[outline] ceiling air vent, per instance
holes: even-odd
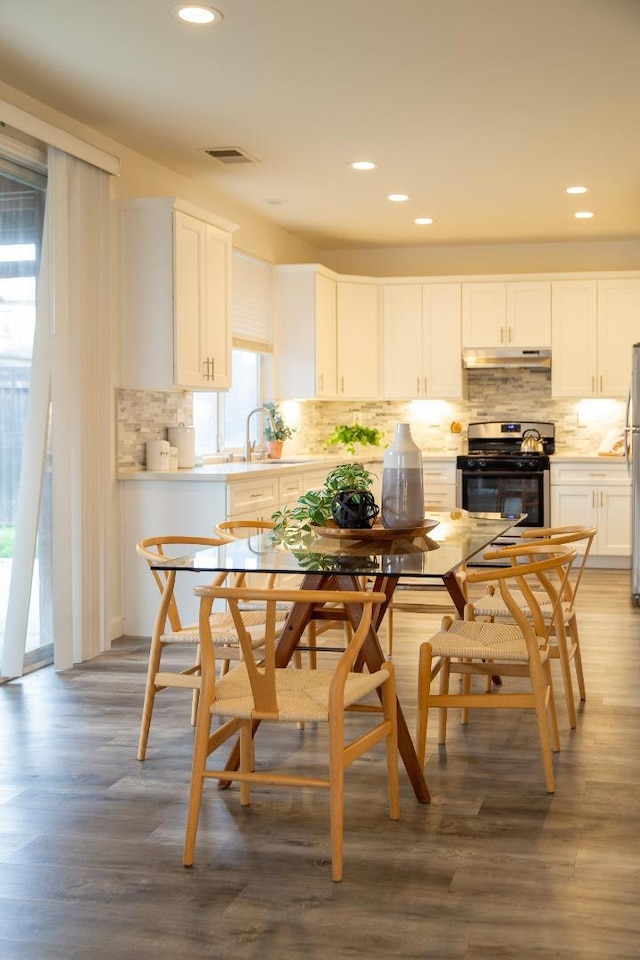
[[[223,147],[221,148],[205,148],[204,152],[209,156],[223,164],[229,164],[252,163],[257,162],[254,158],[250,156],[237,147]]]

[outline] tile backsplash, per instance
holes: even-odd
[[[123,389],[117,389],[116,395],[117,437],[117,462],[119,470],[144,469],[146,462],[146,440],[166,440],[168,427],[193,423],[193,409],[192,394],[184,391],[154,391]]]
[[[550,421],[556,424],[556,454],[594,455],[603,437],[611,428],[623,425],[625,410],[624,401],[608,401],[598,419],[579,417],[579,400],[554,400],[551,396],[551,371],[526,369],[496,370],[467,371],[467,399],[463,401],[322,401],[282,402],[285,421],[296,427],[296,432],[286,445],[286,456],[317,455],[325,452],[325,442],[336,424],[358,422],[369,427],[378,427],[384,434],[386,443],[391,440],[397,421],[411,422],[413,437],[426,455],[451,455],[466,448],[466,426],[470,421],[520,419]],[[149,439],[166,439],[166,427],[192,422],[192,395],[181,391],[138,391],[121,389],[117,391],[118,466],[120,470],[145,468],[145,443]],[[464,427],[460,438],[450,433],[450,422],[457,419]]]

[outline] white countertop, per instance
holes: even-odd
[[[172,481],[188,480],[193,481],[228,483],[256,477],[263,478],[275,473],[279,476],[324,467],[328,470],[339,463],[365,459],[367,463],[377,463],[382,469],[382,455],[378,454],[367,458],[336,456],[302,457],[298,459],[286,459],[282,461],[260,461],[211,464],[194,468],[160,472],[141,470],[120,471],[116,477],[120,480],[153,481],[163,480]],[[578,454],[557,454],[550,457],[552,463],[597,463],[601,465],[620,463],[625,463],[624,457],[618,457]],[[423,454],[423,463],[455,460],[455,454]]]

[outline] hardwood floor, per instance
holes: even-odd
[[[206,791],[194,869],[183,870],[181,859],[192,736],[189,693],[172,689],[158,699],[146,762],[135,760],[146,660],[145,643],[121,640],[112,652],[62,675],[46,669],[0,688],[0,956],[5,960],[163,960],[213,957],[228,960],[339,960],[353,957],[452,960],[606,960],[640,957],[640,611],[630,602],[628,572],[588,570],[582,585],[579,610],[588,699],[579,709],[577,730],[569,731],[557,662],[554,666],[562,749],[555,759],[556,795],[545,794],[534,719],[523,712],[477,711],[464,729],[452,715],[446,753],[434,749],[432,723],[426,774],[433,798],[431,805],[418,805],[402,769],[400,821],[388,820],[383,749],[356,762],[346,775],[345,882],[331,884],[329,858],[328,799],[322,792],[267,788],[255,791],[251,808],[241,809],[238,788]],[[394,655],[400,696],[412,731],[415,726],[417,650],[421,639],[438,628],[440,616],[396,614]],[[257,757],[281,756],[300,766],[312,762],[325,734],[310,726],[303,731],[264,731]]]

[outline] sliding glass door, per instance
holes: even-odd
[[[52,660],[53,655],[51,565],[51,475],[46,456],[38,502],[31,504],[38,517],[35,558],[30,575],[30,583],[22,583],[19,593],[25,599],[26,641],[7,632],[7,612],[14,554],[22,533],[18,523],[18,506],[21,486],[31,469],[30,458],[34,455],[24,448],[29,393],[32,386],[32,366],[36,321],[37,287],[44,215],[46,180],[43,174],[2,156],[0,151],[0,664],[8,644],[24,645],[24,669]],[[42,470],[42,453],[38,469]]]

